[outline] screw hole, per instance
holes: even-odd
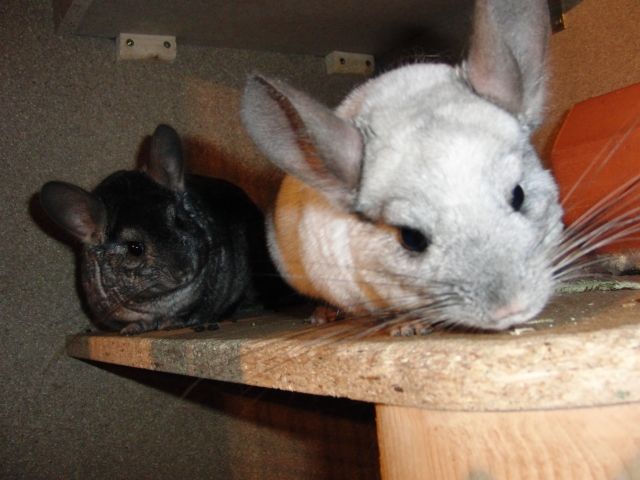
[[[340,58],[339,60],[340,64],[344,65],[346,62],[345,58]]]
[[[371,61],[367,60],[366,59],[365,64],[367,67],[371,67]]]
[[[164,45],[164,47],[168,49],[171,48],[171,43],[169,41],[165,41],[163,45]]]
[[[133,39],[129,38],[126,40],[126,44],[129,48],[130,47],[134,46],[134,43]]]

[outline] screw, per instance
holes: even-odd
[[[343,58],[340,58],[339,60],[340,64],[344,65],[346,62],[347,61]]]
[[[171,48],[171,43],[169,41],[165,41],[163,45],[164,45],[164,47],[168,49]]]
[[[130,38],[126,40],[126,44],[129,48],[130,47],[134,46],[134,41]]]

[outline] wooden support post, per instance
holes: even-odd
[[[512,412],[470,412],[436,411],[415,408],[379,405],[376,409],[382,480],[463,480],[586,480],[599,479],[640,480],[640,403],[604,407]]]

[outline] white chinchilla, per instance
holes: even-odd
[[[353,91],[334,112],[280,81],[254,76],[247,82],[242,109],[243,123],[258,146],[272,162],[287,172],[267,225],[271,252],[279,269],[296,289],[348,312],[413,315],[412,319],[493,330],[504,329],[528,320],[541,311],[554,291],[553,255],[562,237],[561,211],[555,181],[542,167],[528,137],[541,120],[544,96],[544,66],[549,30],[549,16],[545,0],[477,0],[474,18],[474,28],[468,58],[458,67],[439,64],[408,65],[376,77]]]

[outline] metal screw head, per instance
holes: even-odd
[[[134,43],[133,39],[129,38],[126,40],[126,44],[129,48],[130,47],[134,46]]]
[[[171,49],[171,43],[169,41],[165,41],[163,44],[165,48],[169,49],[170,47]]]

